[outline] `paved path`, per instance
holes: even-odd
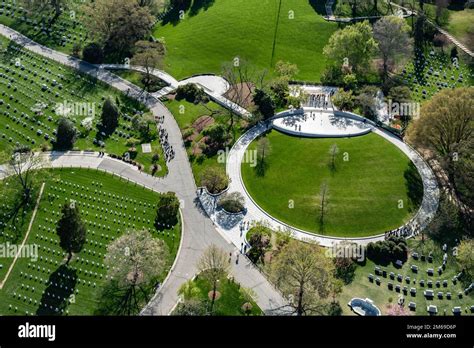
[[[291,231],[293,237],[301,240],[310,239],[324,246],[330,246],[335,243],[345,240],[365,245],[370,242],[384,239],[384,234],[376,236],[364,238],[338,238],[318,235],[299,229],[293,227],[272,217],[261,208],[257,204],[248,193],[243,182],[241,175],[241,164],[250,143],[260,135],[272,127],[272,123],[263,123],[254,127],[242,135],[234,145],[231,150],[228,157],[226,168],[227,173],[231,180],[229,192],[238,191],[244,195],[247,212],[243,219],[250,221],[265,221],[275,229],[279,229],[283,231]],[[422,203],[419,210],[406,226],[411,229],[417,226],[424,229],[437,211],[439,199],[439,191],[435,175],[419,154],[408,145],[395,136],[372,125],[370,130],[386,139],[396,146],[412,160],[420,174],[423,183],[424,193]],[[239,223],[227,228],[221,227],[230,238],[238,243],[243,241],[245,233],[241,234]],[[286,117],[287,113],[281,113],[279,117]],[[217,215],[212,216],[218,224]],[[350,114],[353,117],[359,116]]]
[[[178,299],[177,291],[182,284],[193,277],[196,272],[196,264],[202,253],[209,245],[214,244],[224,249],[228,252],[236,252],[237,248],[227,239],[216,231],[212,221],[201,211],[196,195],[196,188],[192,172],[184,146],[180,130],[174,118],[167,108],[154,97],[127,81],[110,72],[75,58],[50,49],[37,43],[8,27],[0,24],[0,34],[21,45],[28,50],[95,77],[111,86],[140,100],[150,109],[155,116],[165,116],[163,127],[168,130],[168,140],[175,150],[175,158],[168,163],[169,175],[164,179],[158,179],[142,173],[122,162],[108,158],[98,158],[96,153],[66,154],[53,153],[49,159],[52,166],[79,166],[95,168],[118,174],[140,184],[147,186],[159,192],[174,191],[183,204],[183,230],[181,250],[174,269],[165,283],[143,313],[150,315],[165,315],[170,313]],[[266,313],[271,313],[273,309],[283,306],[287,303],[259,271],[253,267],[245,257],[240,257],[240,263],[232,268],[232,273],[237,281],[245,287],[253,289],[257,295],[256,302]]]
[[[474,52],[469,49],[462,43],[453,36],[450,33],[439,26],[434,22],[429,19],[427,19],[428,23],[429,23],[436,28],[439,32],[443,34],[454,44],[463,51],[470,56],[474,58]],[[393,2],[389,1],[390,4],[394,6],[405,10],[406,11],[410,11],[409,9]],[[412,11],[415,16],[418,15],[416,11]]]
[[[167,73],[158,69],[153,69],[151,74],[161,79],[169,85],[151,95],[154,97],[159,98],[170,93],[180,86],[190,83],[194,83],[203,89],[208,96],[215,102],[241,116],[248,116],[250,112],[228,99],[224,96],[229,88],[229,83],[223,78],[219,76],[210,74],[204,75],[198,75],[179,81],[175,79]],[[100,65],[96,65],[96,68],[113,70],[114,69],[129,69],[144,72],[145,68],[144,67],[119,64],[104,64]]]

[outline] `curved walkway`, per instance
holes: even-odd
[[[193,83],[201,87],[206,94],[215,102],[241,116],[248,116],[250,112],[228,99],[224,96],[230,86],[228,82],[223,77],[210,74],[198,75],[178,81],[173,77],[164,71],[157,69],[152,69],[151,74],[163,80],[169,85],[156,92],[151,94],[155,98],[160,98],[170,93],[180,86],[190,83]],[[147,71],[144,67],[118,64],[103,64],[101,65],[95,65],[95,67],[103,70],[107,69],[112,70],[116,69],[117,70],[128,69],[143,72]]]
[[[193,175],[182,139],[181,131],[173,116],[165,106],[154,97],[127,81],[110,72],[75,58],[48,48],[37,43],[8,27],[0,24],[0,34],[21,45],[25,48],[40,55],[90,75],[143,102],[152,112],[156,116],[166,116],[162,125],[168,132],[168,140],[175,150],[175,158],[168,163],[169,175],[164,179],[155,178],[140,172],[125,163],[107,158],[98,158],[97,153],[52,153],[49,160],[53,166],[91,167],[115,173],[160,192],[171,191],[175,192],[181,201],[183,217],[183,226],[182,247],[174,269],[171,273],[166,283],[162,285],[153,299],[144,310],[142,314],[149,315],[168,315],[178,301],[177,291],[182,284],[193,277],[197,271],[196,265],[203,252],[209,245],[214,244],[231,253],[238,252],[235,246],[227,239],[216,231],[212,222],[201,210],[196,195],[196,188]],[[286,305],[286,301],[251,263],[247,258],[241,256],[239,264],[233,266],[232,273],[237,281],[245,287],[253,289],[257,295],[256,302],[264,312],[269,313],[276,309]]]
[[[247,191],[243,182],[241,175],[241,164],[246,154],[247,148],[253,140],[263,133],[272,128],[272,123],[261,123],[242,135],[234,145],[231,150],[228,157],[226,169],[231,181],[229,189],[229,192],[237,191],[243,194],[245,198],[245,204],[247,211],[246,220],[255,221],[265,221],[274,229],[286,231],[291,231],[293,237],[302,240],[312,240],[324,246],[330,246],[334,243],[345,241],[355,242],[364,245],[374,241],[383,240],[386,236],[383,234],[371,237],[357,238],[344,238],[325,236],[319,235],[293,227],[273,217],[264,211],[252,198]],[[413,218],[405,225],[410,230],[415,230],[419,228],[424,229],[437,211],[439,199],[439,190],[435,176],[431,169],[415,150],[395,136],[371,124],[371,131],[386,139],[401,150],[414,164],[419,172],[423,182],[424,194],[421,206]],[[240,235],[238,226],[226,232],[235,239]],[[285,117],[289,113],[283,113],[276,117]],[[350,116],[355,118],[358,115],[348,114]],[[239,237],[243,242],[243,236]]]

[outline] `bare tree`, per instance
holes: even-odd
[[[252,94],[255,88],[263,88],[266,72],[266,71],[258,73],[245,61],[241,60],[240,58],[236,58],[234,62],[223,65],[222,75],[227,81],[229,84],[229,89],[226,93],[227,98],[229,99],[237,105],[244,108],[249,108],[252,100]],[[230,121],[229,129],[232,129],[234,122],[234,115],[238,115],[237,106],[233,105],[228,105]]]
[[[331,157],[331,169],[334,170],[335,168],[335,161],[336,157],[339,152],[339,148],[338,148],[337,144],[333,144],[330,146],[329,153]]]
[[[256,169],[258,174],[261,176],[264,176],[266,167],[266,161],[265,163],[266,156],[268,156],[271,152],[271,145],[269,140],[267,137],[263,137],[258,141],[257,146],[257,159],[258,161]]]
[[[204,252],[198,264],[198,269],[202,277],[210,283],[212,287],[210,313],[212,313],[217,293],[217,288],[219,280],[225,277],[228,273],[230,268],[227,254],[223,250],[219,248],[215,245],[210,245]]]
[[[319,216],[320,228],[323,229],[324,223],[324,219],[327,212],[328,204],[329,187],[327,183],[328,182],[323,182],[320,187],[319,200],[320,212]]]
[[[150,87],[153,80],[153,74],[154,69],[161,68],[163,64],[164,48],[162,44],[157,42],[143,41],[139,41],[135,44],[136,52],[131,61],[132,64],[143,67],[145,76],[144,75],[143,83],[145,87],[145,90],[150,91]]]
[[[29,203],[32,197],[31,196],[32,190],[35,183],[35,179],[37,176],[37,169],[40,169],[44,164],[44,159],[41,155],[37,155],[29,149],[25,148],[20,148],[13,151],[7,165],[0,169],[0,174],[7,176],[14,176],[21,185],[23,195],[24,203]]]
[[[389,69],[389,62],[396,62],[399,58],[407,56],[411,52],[412,44],[412,40],[409,35],[410,29],[403,18],[392,16],[387,16],[377,21],[374,27],[374,37],[378,44],[379,50],[382,56],[383,62],[383,76],[384,82],[387,77]]]

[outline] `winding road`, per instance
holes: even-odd
[[[107,157],[103,158],[99,157],[97,153],[52,153],[48,155],[51,167],[89,167],[113,173],[150,188],[158,192],[164,192],[171,191],[176,193],[181,202],[183,219],[183,232],[181,245],[177,260],[165,283],[161,287],[150,302],[142,312],[143,315],[169,315],[179,299],[177,292],[183,283],[193,278],[197,271],[196,265],[204,250],[212,244],[216,245],[229,253],[238,253],[238,249],[227,239],[216,230],[213,223],[201,209],[196,194],[197,189],[179,128],[173,116],[165,106],[155,97],[129,82],[106,70],[60,52],[55,51],[37,43],[8,27],[0,24],[0,34],[21,45],[28,50],[92,76],[129,95],[143,102],[155,116],[165,116],[163,127],[168,131],[168,140],[175,150],[175,157],[168,165],[169,173],[167,177],[163,179],[152,177],[139,171],[124,163]],[[275,314],[276,310],[285,306],[287,302],[281,295],[251,263],[243,254],[238,264],[234,263],[231,272],[234,277],[242,286],[252,289],[256,295],[255,301],[266,314]]]

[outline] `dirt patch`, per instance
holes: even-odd
[[[218,291],[216,291],[215,294],[215,300],[217,300],[221,297],[221,293]],[[212,289],[210,292],[209,290],[208,297],[211,301],[213,297],[213,295],[214,291],[213,293]]]
[[[251,311],[253,307],[251,303],[247,302],[243,304],[241,308],[244,313],[247,313]]]
[[[248,109],[254,106],[252,95],[255,89],[255,85],[251,83],[240,83],[235,85],[230,86],[229,90],[223,96],[237,104],[238,104],[244,108]]]
[[[202,116],[201,116],[194,122],[192,126],[195,130],[197,133],[201,133],[206,127],[214,123],[216,121],[210,116],[204,115]]]

